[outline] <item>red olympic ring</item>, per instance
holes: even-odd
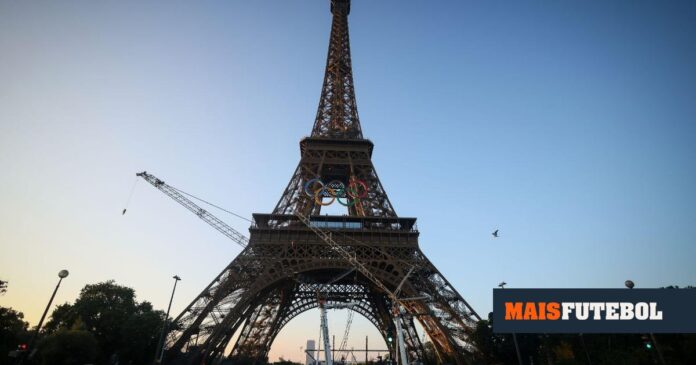
[[[355,199],[356,198],[362,199],[366,197],[368,192],[368,188],[365,182],[361,180],[359,180],[352,178],[350,182],[349,183],[349,187],[347,191],[346,192],[349,196]],[[360,194],[356,193],[360,190],[358,186],[362,186],[362,193]]]

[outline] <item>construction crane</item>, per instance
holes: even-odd
[[[317,351],[317,359],[314,360],[320,365],[321,346],[323,341],[325,357],[325,365],[333,365],[333,350],[329,338],[329,334],[327,314],[327,309],[351,309],[359,304],[355,302],[341,303],[327,303],[326,294],[328,287],[333,284],[344,278],[356,270],[352,268],[323,284],[319,284],[317,291],[317,299],[319,306],[320,318],[319,348]],[[344,349],[352,319],[352,311],[349,311],[349,320],[340,349]],[[294,280],[301,284],[308,284],[311,282],[295,279]]]
[[[350,309],[354,307],[357,303],[328,303],[322,298],[319,299],[320,318],[321,334],[323,338],[324,343],[325,361],[326,365],[333,365],[333,361],[332,350],[329,339],[328,323],[327,316],[327,309]]]
[[[404,298],[397,297],[401,288],[414,269],[413,267],[409,270],[397,287],[395,291],[390,290],[356,258],[333,240],[330,234],[323,231],[311,224],[309,218],[298,213],[296,215],[301,221],[352,265],[357,270],[388,295],[394,304],[393,313],[397,335],[397,345],[402,365],[408,365],[403,331],[400,322],[403,311],[403,302],[424,299],[428,297]],[[191,195],[169,185],[153,175],[144,171],[136,174],[180,204],[195,214],[201,219],[226,236],[241,246],[247,247],[249,239],[183,195]],[[355,303],[335,303],[327,304],[320,298],[321,326],[321,331],[324,338],[324,346],[326,365],[334,365],[328,338],[328,327],[326,309],[351,309]],[[341,348],[343,348],[352,320],[349,319]],[[348,272],[333,280],[334,282],[346,276],[353,270],[349,270]]]
[[[153,175],[144,171],[136,174],[136,176],[140,177],[198,216],[198,217],[242,247],[246,247],[249,241],[247,237],[234,229],[224,222],[196,204],[183,194],[190,195],[167,184],[163,181]]]
[[[354,312],[355,311],[349,310],[348,313],[347,317],[346,324],[342,340],[339,347],[339,351],[342,352],[346,350],[350,332],[353,320]],[[357,279],[357,274],[355,277],[356,281]],[[351,272],[355,270],[353,269],[352,268]]]
[[[333,353],[329,339],[329,324],[326,312],[327,309],[351,309],[358,304],[354,302],[344,303],[327,303],[327,299],[321,296],[325,294],[321,289],[317,291],[317,299],[319,302],[319,310],[320,320],[321,336],[324,340],[324,357],[326,360],[326,365],[333,365]],[[325,284],[324,289],[325,289],[330,285],[342,279],[355,270],[356,269],[351,269],[331,280]],[[350,330],[350,324],[352,321],[352,311],[349,311],[350,319],[347,326],[343,341],[341,342],[347,342],[348,332]],[[341,344],[340,348],[342,351],[345,344]]]
[[[348,313],[344,335],[341,342],[339,347],[339,351],[341,351],[346,350],[347,344],[353,319],[354,312],[353,311],[349,311]]]
[[[397,333],[397,350],[399,351],[400,365],[407,365],[409,364],[406,352],[405,341],[403,331],[400,320],[404,312],[403,307],[403,302],[425,299],[428,297],[401,298],[397,296],[403,285],[414,269],[412,266],[394,291],[389,290],[369,269],[352,255],[344,248],[336,243],[332,238],[331,234],[324,231],[312,224],[308,216],[304,216],[299,212],[295,214],[298,218],[304,224],[333,249],[369,280],[388,295],[392,301],[393,305],[392,312]],[[328,335],[328,330],[325,325],[325,308],[322,317],[322,331]],[[326,360],[328,365],[333,365],[330,356],[330,352],[327,352]],[[325,348],[328,343],[328,339],[325,339]],[[320,301],[320,311],[322,307]]]

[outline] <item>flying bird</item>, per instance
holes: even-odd
[[[493,232],[492,233],[492,234],[494,238],[498,238],[499,236],[498,232],[500,231],[497,229]]]

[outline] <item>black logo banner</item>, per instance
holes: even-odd
[[[494,289],[493,302],[493,331],[497,333],[680,333],[696,333],[696,289]]]

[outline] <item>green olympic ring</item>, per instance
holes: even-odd
[[[354,205],[360,199],[367,197],[368,189],[364,181],[353,178],[351,178],[347,188],[344,183],[338,180],[333,180],[326,184],[322,182],[319,178],[314,178],[305,183],[304,187],[304,191],[307,196],[314,199],[317,204],[324,206],[330,205],[335,201],[344,206],[349,207]],[[323,198],[330,198],[329,202],[323,202]]]

